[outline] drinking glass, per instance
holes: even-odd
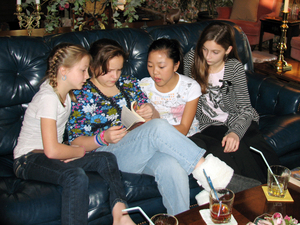
[[[274,165],[270,167],[273,173],[273,174],[268,169],[268,182],[267,180],[268,188],[268,193],[270,196],[281,197],[281,198],[285,197],[289,180],[291,173],[291,171],[287,168],[283,166],[279,165]]]
[[[233,191],[230,190],[225,188],[226,189],[216,189],[216,193],[218,198],[216,198],[214,190],[210,190],[209,202],[209,206],[212,222],[217,223],[215,224],[227,223],[230,221],[231,217],[233,204],[235,195]]]
[[[156,225],[178,225],[178,221],[176,217],[168,214],[162,213],[158,214],[157,214],[151,217],[151,221]]]

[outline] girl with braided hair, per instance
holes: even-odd
[[[110,204],[112,211],[114,225],[121,224],[133,225],[135,223],[131,219],[128,214],[123,215],[122,210],[126,208],[126,197],[117,163],[116,158],[112,153],[106,152],[94,152],[86,154],[86,147],[73,145],[71,146],[63,144],[63,136],[66,124],[70,113],[71,105],[71,97],[74,100],[72,89],[81,89],[83,85],[89,76],[88,73],[91,57],[87,50],[80,46],[65,43],[56,46],[50,54],[48,61],[48,67],[45,80],[27,108],[17,145],[14,150],[14,171],[17,177],[26,180],[35,180],[62,186],[61,224],[66,225],[83,225],[88,223],[88,214],[89,198],[88,189],[89,179],[84,171],[94,171],[99,173],[109,186],[110,191]]]

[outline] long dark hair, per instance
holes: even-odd
[[[202,93],[204,94],[207,92],[208,82],[209,70],[208,72],[209,67],[203,55],[203,46],[206,41],[215,41],[217,44],[222,46],[226,51],[232,45],[232,49],[229,54],[224,56],[224,61],[231,58],[235,58],[239,60],[239,56],[238,56],[234,33],[234,30],[232,26],[226,23],[220,22],[213,22],[206,27],[201,34],[196,46],[194,58],[194,62],[191,69],[192,75],[195,80],[200,84]]]

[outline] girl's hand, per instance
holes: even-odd
[[[152,119],[153,118],[158,118],[160,117],[156,115],[158,114],[159,115],[157,111],[151,103],[146,103],[142,105],[141,105],[139,109],[135,111],[139,114],[139,115],[147,121]]]
[[[239,146],[239,139],[238,135],[233,132],[231,132],[223,138],[222,143],[222,147],[224,147],[225,145],[224,152],[226,153],[230,152],[234,152],[238,150]]]
[[[65,163],[67,163],[78,159],[82,157],[76,157],[74,158],[67,159],[63,160],[60,161],[63,161]]]
[[[104,134],[104,140],[108,143],[114,143],[114,144],[120,141],[127,133],[126,128],[125,128],[122,126],[113,126],[106,130]]]

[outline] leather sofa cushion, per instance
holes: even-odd
[[[299,86],[295,86],[295,84],[289,83],[284,83],[278,80],[271,77],[248,71],[247,70],[248,87],[252,106],[256,109],[260,116],[272,114],[278,116],[293,114],[296,112],[300,112],[299,106],[300,104],[300,91]]]
[[[297,132],[293,132],[300,129],[300,114],[291,114],[289,115],[276,116],[272,115],[264,115],[260,117],[260,129],[268,143],[270,143],[279,157],[289,153],[291,149],[299,148],[300,144],[300,139]]]
[[[9,155],[1,156],[0,159],[0,177],[13,177],[15,176],[13,170],[13,155],[11,154]]]

